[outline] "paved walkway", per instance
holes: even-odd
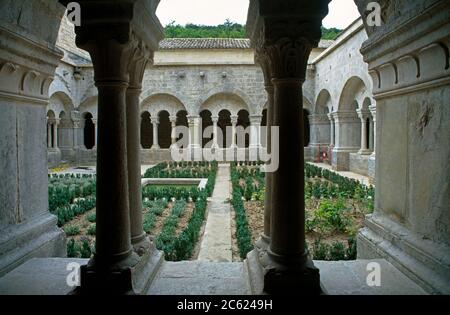
[[[334,172],[342,176],[352,179],[360,181],[363,185],[369,186],[370,184],[369,177],[365,176],[355,173],[347,171],[336,171],[332,169],[331,165],[323,163],[318,163],[308,162],[309,164],[317,166]]]
[[[202,243],[201,244],[198,259],[199,260],[218,262],[232,262],[232,256],[231,222],[230,209],[230,205],[229,201],[230,197],[230,164],[219,164],[215,187],[212,196],[211,200],[208,205],[208,216]]]

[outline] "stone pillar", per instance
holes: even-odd
[[[259,155],[258,154],[258,150],[259,150],[261,146],[260,137],[260,132],[261,122],[262,116],[259,115],[255,116],[250,116],[250,135],[249,156],[249,160],[254,161],[258,160]]]
[[[58,149],[59,146],[58,141],[58,128],[60,123],[60,119],[56,118],[54,122],[53,135],[53,139],[54,149]]]
[[[177,139],[176,138],[176,124],[177,118],[176,116],[172,116],[170,117],[171,127],[171,146],[175,146],[176,144]]]
[[[303,121],[302,98],[302,86],[305,80],[308,60],[312,48],[317,46],[321,36],[321,19],[326,15],[328,1],[319,1],[312,5],[307,1],[296,1],[287,6],[283,2],[261,1],[255,0],[250,2],[247,29],[257,53],[266,57],[271,67],[271,76],[274,90],[273,125],[279,128],[279,166],[272,176],[272,200],[270,238],[270,246],[265,254],[267,263],[263,271],[264,278],[263,291],[270,294],[294,294],[298,293],[317,294],[321,293],[319,272],[309,257],[305,245],[304,157],[303,136]]]
[[[236,148],[236,127],[238,119],[238,117],[236,116],[231,116],[232,131],[231,136],[231,147],[232,149]]]
[[[94,145],[93,149],[97,149],[98,135],[98,120],[96,119],[92,119],[92,121],[94,125],[95,130]]]
[[[157,117],[153,118],[152,116],[151,121],[153,129],[153,144],[151,148],[152,149],[159,149],[160,147],[158,141],[158,130],[159,118]]]
[[[373,150],[372,155],[376,156],[377,132],[377,126],[376,122],[377,118],[377,107],[375,106],[370,106],[369,109],[371,113],[373,120],[373,126],[372,130],[373,134]]]
[[[52,146],[52,139],[51,124],[48,118],[47,119],[47,148],[51,148]]]
[[[335,170],[340,171],[348,171],[350,167],[350,153],[357,153],[360,149],[361,142],[357,136],[360,132],[361,122],[355,111],[339,111],[332,114],[335,122],[335,146],[332,153],[332,165]]]
[[[334,147],[335,143],[335,128],[333,114],[331,113],[327,115],[329,119],[330,123],[330,147]]]
[[[200,160],[201,158],[202,150],[200,142],[200,117],[198,116],[189,116],[188,119],[189,129],[190,133],[189,140],[189,147],[191,154],[191,158],[194,160]]]
[[[368,146],[367,137],[367,120],[369,117],[370,112],[359,110],[358,111],[357,110],[358,116],[361,120],[361,147],[359,151],[359,154],[363,155],[367,155],[371,153],[371,152]]]
[[[128,174],[129,190],[130,224],[131,242],[135,252],[142,257],[150,247],[150,241],[146,236],[143,227],[142,208],[143,210],[142,199],[141,174],[141,161],[140,150],[141,146],[140,127],[140,102],[139,98],[142,90],[142,80],[146,66],[152,55],[146,46],[141,43],[135,47],[133,56],[130,61],[129,69],[130,77],[130,84],[127,90],[126,101],[127,151]]]
[[[310,157],[314,160],[321,160],[321,153],[326,151],[329,144],[330,134],[331,133],[329,119],[327,115],[323,114],[314,114],[309,116],[310,126],[310,133],[311,139],[309,147],[311,147],[312,151],[312,156]]]
[[[49,87],[55,75],[55,70],[63,57],[62,53],[55,45],[58,33],[58,29],[66,8],[56,1],[36,1],[29,5],[22,5],[17,2],[0,1],[0,164],[0,239],[0,277],[33,258],[38,257],[64,257],[66,253],[66,239],[63,231],[57,227],[57,217],[49,212],[48,193],[48,136],[52,136],[46,121],[49,101]]]
[[[218,142],[218,122],[219,118],[218,116],[215,116],[211,117],[213,124],[213,148],[217,149],[219,147]]]

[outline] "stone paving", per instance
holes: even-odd
[[[229,202],[230,196],[230,164],[219,164],[215,187],[211,199],[208,204],[208,212],[207,221],[203,238],[200,248],[198,259],[199,260],[218,262],[232,262],[232,256],[231,222],[230,209],[231,207]]]

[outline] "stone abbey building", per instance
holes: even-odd
[[[266,139],[263,127],[267,125],[267,95],[264,90],[264,78],[260,65],[255,64],[254,54],[248,39],[164,39],[155,53],[154,62],[144,74],[142,93],[140,99],[140,124],[142,162],[148,164],[171,159],[170,146],[177,140],[171,129],[180,125],[199,131],[211,126],[222,129],[222,143],[217,145],[221,148],[230,147],[232,127],[241,126],[250,131],[243,143],[236,143],[237,148],[265,146]],[[336,41],[322,40],[309,57],[307,76],[303,91],[303,104],[305,123],[305,157],[311,161],[323,161],[333,165],[336,170],[347,170],[364,175],[375,176],[374,124],[377,118],[372,92],[372,82],[358,47],[367,39],[362,20],[358,19],[347,28]],[[97,90],[94,84],[93,69],[89,54],[75,47],[75,35],[72,24],[64,17],[59,33],[57,46],[64,51],[64,57],[56,70],[56,76],[50,87],[50,99],[47,111],[48,125],[47,138],[49,165],[54,166],[64,162],[87,165],[96,163]],[[203,147],[213,140],[211,136],[189,144]],[[249,135],[253,129],[255,134]],[[228,138],[226,132],[229,126]]]
[[[0,6],[0,270],[0,290],[2,294],[32,291],[35,281],[51,281],[51,285],[40,285],[40,289],[64,294],[72,292],[66,285],[66,240],[48,206],[48,167],[65,161],[79,165],[97,164],[96,196],[96,247],[94,256],[82,266],[80,292],[146,293],[160,265],[161,253],[154,248],[142,227],[141,180],[140,164],[168,159],[170,146],[178,140],[171,128],[184,125],[191,131],[189,149],[202,147],[205,143],[197,132],[211,125],[231,139],[232,150],[238,150],[233,135],[239,126],[251,128],[240,149],[267,145],[261,126],[279,126],[279,169],[266,175],[266,194],[264,231],[255,248],[238,267],[244,270],[250,293],[319,293],[341,267],[338,262],[312,262],[305,247],[304,160],[328,162],[333,168],[369,175],[376,186],[375,211],[365,219],[365,227],[358,232],[358,260],[348,264],[346,276],[369,261],[377,260],[399,277],[387,279],[398,285],[407,280],[428,294],[450,294],[450,224],[449,199],[450,185],[450,2],[446,0],[378,0],[381,10],[381,26],[372,26],[368,21],[370,0],[355,0],[361,16],[333,42],[320,41],[322,19],[327,15],[329,0],[251,0],[247,20],[247,40],[213,40],[163,39],[163,29],[155,13],[160,0],[130,0],[78,1],[82,8],[81,25],[73,30],[65,19],[67,0],[1,1]],[[341,294],[359,292],[364,280],[357,278],[358,286],[334,291]],[[219,148],[231,142],[215,140]]]

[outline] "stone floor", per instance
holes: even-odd
[[[152,284],[148,292],[149,295],[248,295],[250,292],[248,281],[244,268],[244,264],[240,262],[226,262],[188,261],[190,262],[168,262],[164,263]]]
[[[232,256],[231,224],[230,205],[229,201],[230,197],[230,164],[219,164],[219,168],[217,174],[215,186],[211,199],[208,204],[208,214],[204,233],[198,257],[198,260],[218,262],[232,262]]]
[[[223,262],[185,261],[183,262],[164,262],[147,292],[148,295],[245,295],[250,294],[248,276],[243,262]],[[315,265],[320,269],[322,286],[328,295],[426,295],[425,291],[385,260],[359,260],[355,261],[329,262],[315,261]],[[0,295],[16,295],[20,294],[35,295],[66,295],[74,289],[67,284],[67,278],[72,279],[73,269],[67,268],[70,263],[76,263],[81,265],[87,263],[87,259],[55,258],[36,258],[30,260],[6,275],[0,279]],[[366,280],[370,272],[366,267],[371,261],[380,264],[380,287],[370,287]]]
[[[355,173],[347,171],[336,171],[332,169],[331,165],[323,163],[318,163],[308,162],[309,164],[317,166],[334,172],[342,176],[359,181],[364,185],[369,186],[370,184],[369,177],[365,176]]]

